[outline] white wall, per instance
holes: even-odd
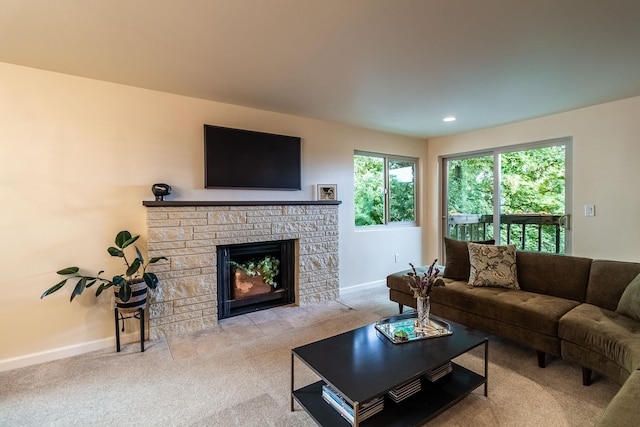
[[[568,136],[573,137],[573,185],[572,222],[573,254],[593,258],[640,262],[640,229],[637,224],[640,217],[640,198],[637,187],[640,182],[640,97],[627,99],[495,128],[428,141],[426,202],[429,207],[423,229],[425,243],[424,248],[426,257],[437,256],[440,244],[438,231],[440,178],[438,170],[438,157],[482,149]],[[596,217],[584,217],[584,204],[596,204]]]
[[[418,227],[356,233],[353,223],[353,151],[358,149],[425,158],[427,145],[421,140],[303,118],[146,90],[0,63],[0,196],[2,211],[0,224],[2,272],[0,279],[0,370],[112,345],[114,341],[114,327],[107,294],[96,300],[91,293],[84,294],[69,306],[70,288],[40,300],[40,294],[59,280],[54,271],[75,264],[90,271],[107,270],[107,276],[121,273],[120,266],[105,253],[117,231],[126,229],[142,235],[142,244],[146,241],[146,212],[142,200],[154,200],[149,187],[156,182],[167,182],[174,188],[173,200],[315,200],[315,183],[337,183],[340,201],[340,266],[341,288],[381,280],[388,274],[406,266],[393,262],[393,254],[401,252],[404,262],[421,259],[421,231]],[[203,123],[299,136],[303,139],[303,188],[302,192],[203,190]]]

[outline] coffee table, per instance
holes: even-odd
[[[418,425],[432,419],[464,398],[479,386],[484,385],[484,395],[487,396],[488,359],[488,339],[480,332],[449,321],[453,332],[451,335],[399,344],[395,344],[377,330],[373,324],[292,349],[291,358],[291,411],[294,411],[294,399],[320,426],[348,426],[352,424],[325,402],[322,396],[322,387],[326,384],[334,388],[353,409],[355,426],[397,426]],[[454,363],[452,372],[444,378],[432,383],[422,378],[422,391],[398,403],[385,396],[384,410],[360,422],[359,417],[360,404],[384,395],[389,391],[408,382],[422,377],[428,372],[477,347],[484,345],[484,373],[478,373]],[[296,358],[320,377],[320,381],[295,389],[294,371]]]

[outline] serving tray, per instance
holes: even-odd
[[[418,331],[415,326],[416,318],[416,312],[414,311],[402,315],[384,318],[380,319],[375,325],[376,329],[392,342],[395,344],[400,344],[419,340],[435,338],[451,335],[453,332],[449,323],[435,316],[430,316],[428,328],[422,328]]]

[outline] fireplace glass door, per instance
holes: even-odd
[[[222,319],[277,306],[291,304],[295,301],[295,240],[286,240],[282,241],[264,242],[218,246],[217,251],[218,319]]]

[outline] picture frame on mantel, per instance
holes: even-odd
[[[322,201],[337,201],[337,184],[317,184],[317,200]]]

